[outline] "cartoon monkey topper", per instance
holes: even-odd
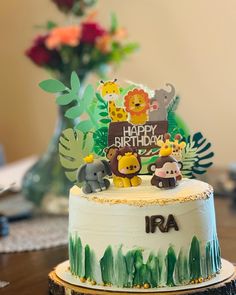
[[[126,187],[137,186],[141,184],[141,178],[137,176],[141,169],[141,159],[136,150],[136,149],[129,147],[123,147],[123,148],[116,150],[116,151],[115,155],[111,158],[110,164],[113,175],[113,180],[115,187]]]
[[[113,145],[110,146],[105,148],[104,147],[104,151],[106,155],[106,157],[110,162],[111,160],[115,154],[118,149],[119,151],[119,148],[117,146]]]
[[[154,173],[152,178],[151,180],[151,184],[158,187],[158,188],[162,188],[166,189],[169,188],[173,188],[178,184],[178,180],[182,180],[182,177],[178,163],[176,159],[172,156],[171,155],[173,151],[173,144],[170,140],[170,134],[165,134],[164,138],[165,140],[166,141],[158,140],[157,145],[161,147],[160,148],[159,154],[161,156],[157,159],[155,163],[151,164],[148,166],[148,170],[150,173]]]

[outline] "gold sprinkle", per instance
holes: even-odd
[[[80,277],[80,280],[82,283],[86,282],[86,278],[82,277]]]
[[[203,282],[203,278],[202,277],[198,279],[198,282],[201,283]]]
[[[96,285],[96,281],[94,280],[92,280],[91,283],[91,285]]]
[[[151,286],[147,283],[146,283],[143,285],[144,289],[149,289],[150,287]]]
[[[191,279],[190,284],[194,284],[195,283],[193,279],[192,281]]]
[[[213,192],[213,190],[212,186],[208,185],[208,188],[203,192],[195,195],[191,195],[186,197],[176,198],[169,198],[163,199],[159,198],[153,199],[140,200],[120,199],[111,199],[104,197],[105,198],[95,196],[93,195],[85,195],[79,196],[86,199],[90,201],[94,201],[98,203],[106,203],[114,205],[115,204],[136,205],[134,206],[143,207],[149,205],[155,205],[157,204],[161,206],[168,204],[179,203],[184,203],[190,201],[198,200],[207,199],[210,197]]]
[[[137,286],[136,284],[136,288],[140,289],[141,287],[142,286],[138,284]]]

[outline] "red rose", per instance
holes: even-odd
[[[92,22],[88,22],[90,23],[83,23],[82,26],[82,31],[81,42],[84,43],[94,44],[97,38],[102,36],[106,33],[105,29],[103,29],[98,23]]]
[[[72,9],[75,1],[73,0],[52,0],[58,7],[59,9],[63,10],[68,11]]]
[[[33,46],[26,50],[26,56],[27,56],[36,64],[40,66],[42,66],[46,64],[50,61],[51,57],[51,53],[50,52],[46,47],[44,43],[46,36],[38,36],[34,41]]]
[[[43,66],[46,65],[53,68],[57,66],[60,62],[60,58],[59,53],[55,50],[49,50],[45,45],[45,40],[46,40],[48,36],[47,35],[45,36],[38,36],[34,41],[32,47],[29,48],[25,53],[33,62],[39,66]]]

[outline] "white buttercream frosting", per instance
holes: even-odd
[[[216,229],[213,192],[213,188],[206,183],[197,180],[183,179],[175,189],[163,190],[150,185],[151,176],[142,176],[142,183],[139,187],[123,188],[116,188],[112,185],[108,190],[98,193],[84,194],[79,187],[75,186],[70,190],[69,211],[69,232],[70,236],[79,236],[82,242],[83,246],[88,245],[94,251],[97,261],[101,260],[107,247],[110,246],[117,251],[121,245],[124,253],[135,248],[141,249],[145,260],[150,253],[167,252],[168,248],[172,245],[177,254],[182,250],[188,253],[193,237],[196,236],[199,241],[202,248],[202,253],[205,253],[205,247],[208,242],[212,243],[213,239],[217,238]],[[179,227],[178,231],[172,228],[167,232],[161,232],[157,226],[155,233],[147,233],[145,229],[145,216],[150,217],[156,215],[160,215],[164,217],[166,222],[170,214],[174,216],[175,220]],[[101,273],[96,269],[96,280],[101,283]]]

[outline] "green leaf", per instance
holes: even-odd
[[[94,147],[94,149],[93,147],[95,153],[100,156],[104,156],[104,148],[106,148],[108,144],[108,128],[106,127],[101,127],[93,133]]]
[[[101,119],[100,122],[106,124],[110,123],[112,121],[109,119]]]
[[[69,94],[65,94],[57,97],[56,99],[56,103],[59,105],[66,105],[73,101],[74,97],[70,92]]]
[[[71,87],[72,91],[77,94],[79,92],[80,86],[80,81],[78,76],[76,72],[74,70],[71,75],[71,81],[70,79]]]
[[[84,108],[80,106],[77,105],[77,106],[72,107],[66,111],[65,116],[66,117],[71,119],[75,119],[79,117],[84,111]]]
[[[87,106],[89,106],[92,100],[93,100],[94,94],[94,89],[92,85],[91,84],[87,85],[87,86],[83,94],[83,95],[82,99]]]
[[[107,108],[105,105],[99,105],[98,108],[99,109],[103,110]]]
[[[57,24],[56,23],[52,21],[48,21],[46,24],[46,28],[47,30],[51,30],[56,27],[57,27]]]
[[[100,112],[102,113],[98,113],[103,117],[107,117],[108,115],[108,113],[106,112]]]
[[[127,54],[130,54],[137,50],[139,47],[140,46],[136,43],[130,43],[128,44],[123,47],[123,51]]]
[[[84,135],[80,130],[75,131],[71,128],[67,128],[69,129],[64,130],[59,140],[59,151],[60,161],[65,170],[65,174],[70,181],[75,182],[76,180],[76,173],[78,169],[83,163],[83,158],[89,154],[92,150],[93,144],[91,136],[84,139]]]
[[[66,86],[63,83],[58,80],[52,79],[47,79],[49,80],[45,80],[39,83],[39,87],[45,91],[51,93],[55,93],[60,92],[66,90]]]
[[[96,92],[96,94],[95,94],[97,99],[99,99],[97,100],[104,104],[105,102],[101,96],[100,93]]]
[[[117,31],[118,25],[118,21],[117,17],[115,13],[112,13],[111,16],[111,33],[115,33]]]
[[[83,121],[78,124],[77,124],[75,128],[78,130],[83,131],[81,132],[85,133],[89,131],[93,128],[93,124],[90,120],[86,120],[84,121]]]
[[[77,178],[76,180],[76,171],[65,171],[65,176],[66,174],[67,179],[69,179],[69,181],[74,182],[76,182]]]

